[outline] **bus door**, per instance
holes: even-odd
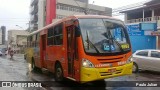
[[[41,36],[41,52],[40,50],[41,54],[41,61],[42,59],[41,63],[42,61],[42,67],[45,68],[46,66],[45,62],[44,61],[46,58],[46,34],[45,34]]]
[[[75,69],[74,65],[75,61],[74,62],[75,58],[75,31],[73,26],[69,26],[68,28],[67,26],[67,52],[68,66],[68,76],[72,78],[75,78]]]

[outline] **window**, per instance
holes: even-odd
[[[69,7],[69,11],[72,11],[72,7]]]
[[[32,47],[36,47],[36,39],[37,35],[35,35],[37,34],[33,35],[32,46]]]
[[[60,9],[60,7],[61,6],[57,5],[57,9]]]
[[[155,51],[151,51],[151,57],[160,58],[160,52]]]
[[[52,27],[48,29],[48,34],[47,41],[47,45],[53,45],[53,27]]]
[[[64,10],[68,10],[68,6],[64,6]]]
[[[54,27],[54,33],[53,31],[54,37],[53,36],[54,39],[54,45],[62,45],[63,43],[63,33],[62,35],[63,28],[63,24],[61,24],[63,23],[59,24]]]
[[[81,8],[79,11],[80,12],[84,12],[84,9]]]
[[[142,51],[140,52],[139,52],[135,55],[142,56],[148,56],[148,51]]]
[[[61,11],[63,8],[63,6],[61,4],[60,7]]]
[[[35,47],[39,47],[39,41],[40,37],[39,33],[36,34]]]

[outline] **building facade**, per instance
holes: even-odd
[[[29,32],[28,32],[24,30],[9,30],[8,33],[8,47],[14,48],[14,50],[16,50],[18,52],[24,50],[25,46],[26,48],[27,42],[27,35],[29,35]]]
[[[5,26],[1,26],[0,31],[0,45],[5,45],[6,43],[5,36],[6,38],[6,27]]]
[[[149,1],[145,3],[137,8],[129,9],[131,10],[129,10],[124,11],[120,12],[125,14],[125,21],[126,25],[134,26],[138,24],[140,27],[140,23],[145,23],[147,28],[149,29],[147,31],[145,30],[140,29],[138,30],[144,34],[141,34],[141,36],[135,36],[133,39],[137,38],[136,41],[137,43],[138,41],[142,42],[140,43],[145,42],[142,44],[147,45],[151,47],[149,48],[145,48],[148,49],[160,49],[160,11],[159,13],[160,9],[160,1],[158,0],[152,0],[150,1]],[[150,29],[149,28],[153,27],[153,25],[151,26],[149,26],[149,22],[150,24],[151,25],[152,23],[156,23],[157,25],[156,30]],[[156,45],[156,48],[152,48],[152,46],[153,46]],[[138,38],[136,37],[139,37],[139,39]],[[143,40],[143,41],[139,41],[142,40]],[[141,46],[143,45],[138,45]],[[143,47],[144,49],[144,46]]]
[[[101,15],[112,16],[112,9],[110,8],[100,6],[89,4],[88,5],[88,0],[31,0],[31,13],[30,11],[31,17],[31,31],[33,31],[43,27],[59,19],[61,19],[68,16],[73,15],[84,15],[85,13],[95,15]]]

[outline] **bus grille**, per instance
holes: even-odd
[[[120,74],[122,72],[122,68],[121,70],[117,70],[114,72],[113,73],[109,72],[100,72],[101,77],[102,76],[106,76],[116,74]]]
[[[117,57],[119,58],[115,58],[103,59],[97,59],[101,64],[105,64],[112,63],[120,62],[123,58],[124,57]]]

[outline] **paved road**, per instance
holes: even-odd
[[[133,74],[129,76],[125,76],[108,79],[106,79],[103,81],[99,81],[91,83],[89,83],[86,85],[79,86],[79,84],[71,81],[67,80],[64,82],[59,83],[55,82],[53,74],[50,73],[46,71],[40,72],[34,72],[30,70],[30,65],[23,59],[23,55],[18,54],[20,55],[14,55],[14,60],[10,60],[9,57],[6,56],[0,57],[0,81],[32,81],[41,82],[43,87],[44,86],[46,87],[41,88],[0,88],[0,90],[38,90],[76,90],[114,90],[160,90],[160,88],[158,87],[107,87],[108,83],[107,81],[120,81],[118,82],[112,82],[115,84],[127,81],[160,81],[160,73],[158,72],[156,72],[142,71],[136,74]],[[44,81],[48,81],[49,82],[44,82]],[[53,86],[51,87],[47,87],[48,86]],[[95,85],[99,85],[98,87]]]

